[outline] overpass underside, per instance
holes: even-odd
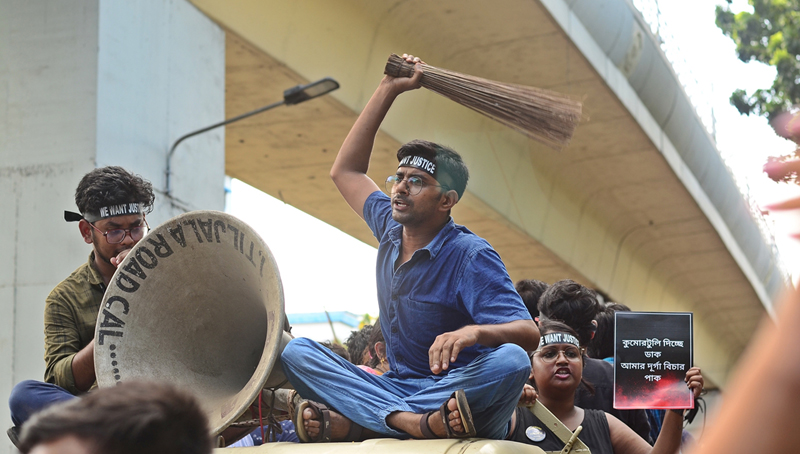
[[[283,89],[328,75],[338,80],[342,88],[329,97],[263,114],[226,127],[226,172],[370,244],[377,244],[366,226],[344,203],[327,174],[346,134],[381,78],[383,68],[389,53],[414,53],[433,65],[495,80],[544,88],[583,97],[585,116],[568,148],[556,152],[424,89],[405,94],[396,102],[378,136],[369,174],[379,184],[396,169],[395,151],[401,143],[418,137],[447,144],[462,153],[472,173],[467,194],[453,212],[454,219],[488,240],[499,251],[514,281],[531,277],[551,283],[568,277],[600,290],[616,301],[644,311],[692,311],[695,315],[695,360],[709,380],[721,386],[764,314],[766,302],[697,199],[663,151],[665,146],[642,126],[641,113],[622,101],[607,72],[598,71],[598,64],[589,60],[576,44],[576,28],[566,29],[552,11],[573,2],[521,0],[478,1],[448,0],[433,2],[418,0],[390,2],[368,0],[286,1],[244,0],[193,0],[194,4],[227,30],[226,116],[230,117],[280,99]]]

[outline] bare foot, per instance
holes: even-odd
[[[318,419],[322,416],[312,408],[309,407],[303,410],[302,416],[303,420],[303,425],[306,432],[311,439],[314,440],[318,438],[321,432],[321,423]]]
[[[450,411],[448,418],[448,423],[450,427],[452,432],[458,435],[462,435],[466,432],[463,426],[458,409],[457,402],[455,398],[448,399],[447,407]]]

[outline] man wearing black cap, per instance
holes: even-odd
[[[76,190],[75,199],[80,213],[65,211],[64,216],[68,222],[77,222],[83,241],[93,246],[88,261],[55,287],[47,298],[45,305],[45,383],[31,380],[21,382],[13,388],[9,401],[12,419],[17,428],[32,414],[51,404],[69,399],[89,390],[95,384],[94,357],[94,336],[96,320],[105,290],[118,265],[132,247],[147,233],[148,227],[144,215],[152,210],[154,196],[151,183],[119,167],[110,166],[93,170],[82,178]]]
[[[293,416],[300,441],[356,441],[375,436],[402,438],[436,438],[473,436],[501,439],[508,435],[508,424],[531,368],[525,351],[536,349],[539,334],[496,251],[485,241],[450,219],[450,210],[464,194],[468,178],[467,168],[455,150],[419,139],[402,146],[397,155],[399,163],[396,173],[386,180],[387,197],[366,174],[374,141],[381,123],[395,98],[401,93],[419,87],[421,71],[418,65],[414,78],[385,77],[346,138],[330,174],[348,204],[367,222],[380,244],[378,251],[377,281],[381,328],[385,338],[390,370],[381,376],[374,376],[330,354],[310,339],[292,339],[282,354],[283,370],[303,400]],[[408,62],[420,62],[409,55]]]

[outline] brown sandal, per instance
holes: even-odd
[[[420,430],[422,434],[424,439],[438,439],[439,437],[432,431],[428,422],[429,417],[439,410],[432,410],[422,415],[420,422]]]
[[[306,443],[331,442],[331,432],[330,410],[323,404],[308,400],[304,400],[295,407],[293,414],[293,421],[296,433],[301,442]],[[314,438],[309,436],[304,427],[302,413],[307,408],[312,408],[320,416],[314,419],[320,421],[322,426],[320,434]],[[350,420],[351,426],[345,438],[340,441],[347,442],[358,442],[363,441],[362,435],[363,427]]]
[[[296,433],[300,441],[304,443],[331,442],[330,412],[328,408],[323,404],[308,400],[304,400],[297,405],[293,414],[293,422],[295,426]],[[303,411],[307,408],[312,408],[319,416],[314,420],[319,420],[321,423],[320,433],[317,437],[313,438],[306,432],[303,422]]]
[[[452,394],[441,406],[439,410],[442,416],[447,438],[467,438],[476,436],[476,431],[473,419],[465,393],[463,389],[459,389]],[[458,433],[454,432],[450,425],[448,416],[450,412],[447,406],[450,398],[455,398],[461,421],[464,428],[464,433]]]
[[[473,418],[463,389],[459,389],[452,394],[440,407],[438,411],[441,415],[446,434],[446,438],[467,438],[476,436],[476,431]],[[451,411],[448,409],[447,404],[451,398],[456,398],[457,406],[465,432],[463,433],[457,433],[450,427],[448,415]],[[432,431],[428,422],[428,418],[433,414],[437,412],[437,409],[423,414],[420,423],[420,430],[424,438],[429,439],[436,439],[440,438]]]

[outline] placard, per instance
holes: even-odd
[[[658,312],[615,312],[614,390],[614,409],[680,409],[693,408],[694,401],[691,390],[687,386],[684,380],[686,373],[693,363],[693,344],[692,313]]]

